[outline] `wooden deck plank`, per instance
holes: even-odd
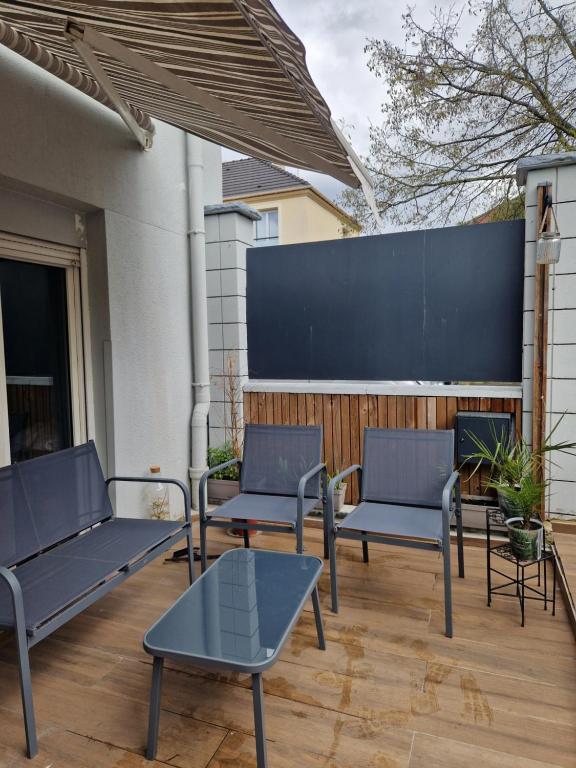
[[[484,550],[466,547],[467,579],[454,579],[454,639],[443,637],[442,564],[438,554],[371,545],[369,565],[363,564],[357,542],[343,542],[337,547],[342,608],[337,616],[328,611],[328,567],[321,579],[321,594],[328,646],[325,653],[317,649],[313,614],[308,605],[276,665],[264,675],[270,768],[456,768],[468,764],[491,768],[576,766],[576,646],[562,605],[555,618],[530,604],[525,628],[521,628],[515,601],[496,600],[492,609],[485,607]],[[14,647],[9,634],[0,635],[0,768],[21,768],[34,764],[81,768],[143,768],[151,658],[142,650],[142,633],[186,587],[186,566],[155,561],[31,651],[33,682],[40,737],[40,757],[33,764],[25,759]],[[252,710],[247,675],[217,674],[168,662],[163,692],[158,765],[182,768],[255,767]],[[254,547],[293,550],[293,537],[263,534],[255,538]],[[216,552],[239,545],[220,531],[209,531],[210,549]],[[321,554],[321,530],[305,529],[306,552]]]

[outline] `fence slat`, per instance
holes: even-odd
[[[341,433],[341,455],[342,469],[346,468],[352,463],[351,459],[350,412],[350,395],[342,395],[340,399]],[[352,484],[350,479],[348,479],[346,492],[345,503],[352,503]]]
[[[409,395],[406,399],[406,428],[412,429],[416,428],[416,398]]]
[[[361,463],[360,454],[360,439],[359,416],[359,395],[350,395],[350,443],[351,447],[350,464]],[[359,495],[358,478],[356,472],[351,477],[351,493],[354,504],[358,499]]]
[[[368,423],[370,427],[378,427],[378,418],[377,395],[368,395]]]
[[[416,427],[419,429],[427,429],[427,406],[426,397],[418,396],[416,399]]]
[[[332,399],[332,434],[333,458],[332,475],[343,469],[342,460],[342,443],[341,420],[341,396],[335,394]]]
[[[273,399],[273,393],[266,393],[266,424],[274,424]]]
[[[387,396],[387,402],[388,406],[387,410],[388,418],[388,428],[393,429],[397,427],[397,423],[396,404],[397,396]]]
[[[306,425],[306,399],[305,394],[301,393],[297,395],[297,412],[298,414],[297,423],[301,425]]]
[[[405,404],[406,398],[403,396],[397,396],[396,401],[396,424],[397,428],[405,428],[406,424],[406,413]]]
[[[395,428],[400,427],[424,429],[454,428],[456,410],[507,413],[514,413],[518,430],[522,428],[522,404],[520,399],[435,397],[415,396],[298,394],[290,393],[266,393],[246,392],[244,396],[244,410],[246,423],[307,424],[322,424],[324,435],[324,458],[331,472],[348,466],[353,463],[362,463],[363,432],[365,427]],[[470,467],[463,467],[461,471],[463,495],[470,497],[486,495],[487,470],[483,468],[470,479]],[[346,497],[347,503],[357,503],[359,491],[356,475],[349,479]]]
[[[378,427],[383,428],[387,428],[388,425],[387,420],[387,400],[386,396],[379,395],[377,400],[378,416]]]
[[[282,409],[282,424],[289,424],[290,422],[289,397],[289,393],[281,393]]]

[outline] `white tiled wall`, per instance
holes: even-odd
[[[206,216],[207,283],[211,387],[210,432],[210,446],[222,445],[226,438],[226,426],[229,422],[229,408],[225,400],[224,374],[227,369],[227,360],[232,360],[240,403],[240,415],[242,411],[242,389],[248,374],[246,315],[246,248],[253,244],[253,221],[240,213],[232,211]]]
[[[524,434],[529,437],[531,428],[532,364],[532,346],[534,298],[533,278],[535,261],[536,215],[536,191],[538,182],[551,181],[556,213],[562,238],[562,248],[560,262],[550,268],[548,383],[547,412],[548,430],[566,413],[553,439],[576,440],[576,165],[567,165],[562,167],[536,170],[528,174],[526,189],[526,251],[524,321]],[[548,509],[552,516],[576,515],[576,458],[556,453],[553,465],[548,466],[548,476],[551,481],[548,496]]]

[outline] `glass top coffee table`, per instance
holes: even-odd
[[[252,675],[252,683],[258,768],[267,768],[264,725],[262,673],[274,664],[308,599],[312,598],[320,649],[326,649],[317,586],[323,565],[318,557],[248,549],[235,549],[226,552],[191,586],[145,634],[144,649],[154,657],[149,722],[148,744],[146,758],[155,759],[158,735],[163,660],[167,658],[215,669],[244,672]]]

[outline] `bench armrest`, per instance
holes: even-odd
[[[179,480],[173,478],[159,477],[144,477],[122,476],[112,476],[105,481],[107,489],[112,482],[130,482],[153,483],[161,483],[178,486],[182,493],[184,498],[184,510],[186,523],[191,526],[191,503],[190,492],[187,486]]]
[[[359,476],[359,481],[361,484],[362,466],[358,464],[355,464],[350,466],[335,476],[331,479],[328,488],[328,500],[327,507],[328,521],[330,528],[333,528],[334,522],[334,492],[338,483],[355,472],[358,472]]]
[[[0,579],[6,583],[11,595],[16,632],[25,631],[25,618],[22,591],[21,586],[15,574],[9,569],[0,565]]]
[[[207,505],[206,488],[209,477],[232,466],[238,465],[241,470],[242,462],[240,458],[236,457],[228,461],[214,467],[210,468],[204,472],[199,481],[199,508],[200,518],[204,521],[206,518]]]

